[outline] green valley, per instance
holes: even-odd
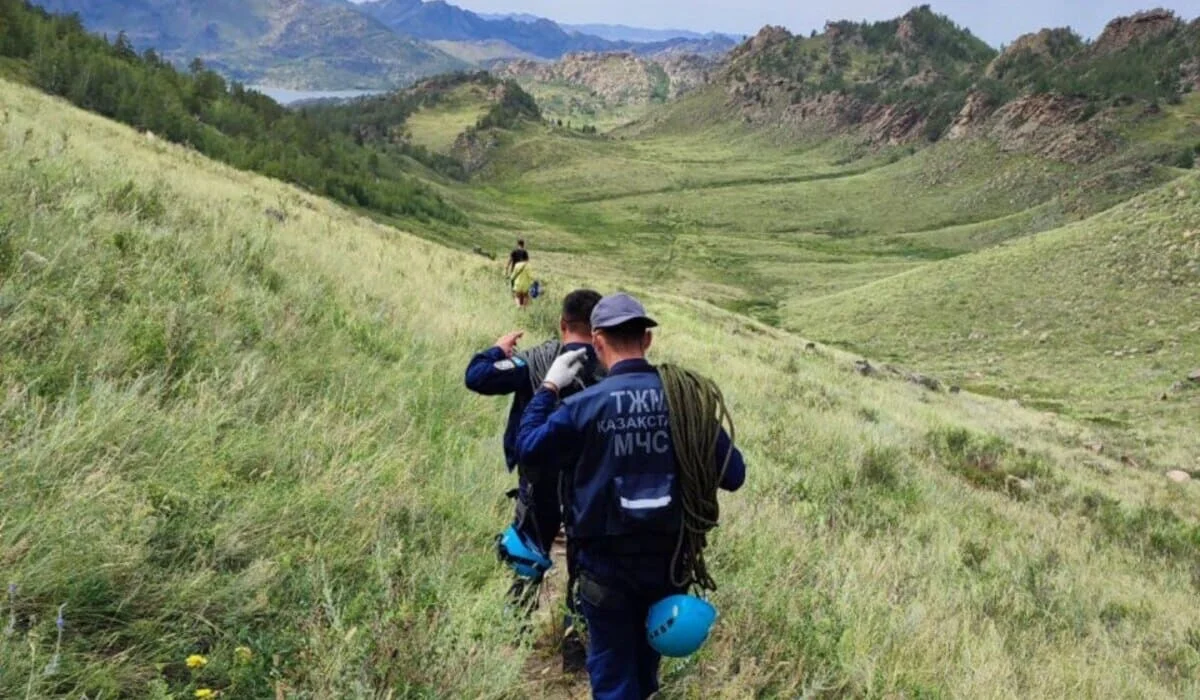
[[[599,115],[604,134],[559,125],[551,93],[485,73],[445,75],[387,95],[287,110],[200,67],[187,73],[40,16],[0,28],[0,585],[0,697],[574,698],[587,696],[587,676],[562,674],[553,649],[562,618],[548,598],[526,637],[501,608],[509,576],[496,560],[494,537],[512,515],[500,444],[507,404],[471,395],[461,384],[468,358],[514,327],[539,340],[557,330],[557,297],[578,285],[637,293],[660,322],[651,358],[691,366],[721,383],[749,466],[747,488],[724,496],[709,554],[721,619],[699,655],[664,663],[662,697],[977,698],[1170,698],[1200,695],[1200,485],[1200,173],[1200,25],[1157,12],[1114,22],[1096,42],[1052,31],[1023,38],[998,53],[926,6],[888,23],[834,23],[812,38],[768,27],[686,95]],[[523,313],[511,305],[502,256],[522,236],[549,294]],[[25,3],[0,0],[0,18],[25,17]]]

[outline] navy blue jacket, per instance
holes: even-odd
[[[465,381],[466,387],[473,392],[487,396],[514,395],[504,436],[504,450],[507,466],[510,472],[518,465],[517,435],[522,414],[534,394],[528,366],[518,352],[510,360],[499,347],[492,347],[473,356],[466,370]],[[563,346],[564,351],[588,348],[589,367],[594,367],[597,361],[593,350],[590,345],[579,343],[568,343]]]
[[[615,364],[606,380],[561,402],[548,390],[537,391],[524,412],[518,436],[518,456],[524,467],[541,472],[565,472],[564,517],[568,534],[577,545],[580,565],[603,583],[637,589],[663,585],[681,523],[676,464],[663,386],[656,369],[644,360],[631,360]],[[733,492],[743,485],[747,471],[740,451],[734,450],[720,487]],[[730,439],[723,430],[718,438],[717,459],[723,460],[730,449]],[[644,551],[630,552],[625,542],[650,542]]]

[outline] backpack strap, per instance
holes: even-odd
[[[554,361],[562,352],[562,342],[553,339],[520,354],[529,366],[529,375],[532,391],[536,393],[544,381],[545,377]]]

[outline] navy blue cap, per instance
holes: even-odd
[[[634,321],[642,321],[646,328],[656,327],[658,323],[648,316],[642,304],[633,297],[623,293],[619,293],[605,297],[598,302],[594,308],[591,317],[591,325],[593,329],[606,329],[611,328]]]

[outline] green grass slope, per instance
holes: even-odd
[[[446,93],[433,105],[423,107],[410,115],[404,123],[411,143],[437,153],[449,153],[458,137],[478,123],[492,108],[495,102],[487,86],[469,83]]]
[[[1079,220],[1178,176],[1180,172],[1129,149],[1082,167],[1025,154],[1008,152],[988,140],[945,141],[920,149],[902,146],[880,149],[864,147],[850,138],[794,143],[778,140],[779,134],[714,119],[688,132],[661,127],[603,138],[583,138],[552,129],[526,132],[501,150],[483,180],[498,206],[511,206],[542,225],[536,236],[540,249],[616,260],[634,278],[653,279],[691,296],[700,297],[773,323],[779,321],[778,306],[848,290],[942,259],[954,257]],[[665,108],[671,112],[711,103],[711,95],[697,95]],[[1194,109],[1191,101],[1167,111],[1159,126],[1175,122],[1175,112]],[[1175,144],[1188,134],[1163,127],[1164,143]]]
[[[1095,217],[996,248],[924,268],[839,295],[795,301],[784,312],[789,327],[875,355],[912,363],[944,373],[972,387],[1028,399],[1041,405],[1147,431],[1165,421],[1189,424],[1200,407],[1200,391],[1171,394],[1168,389],[1200,364],[1200,179],[1189,175]],[[1193,439],[1180,449],[1181,455],[1197,448]]]
[[[496,264],[434,246],[274,181],[227,168],[7,82],[0,82],[0,202],[0,566],[8,589],[0,601],[0,697],[189,697],[207,687],[230,697],[567,697],[583,680],[523,672],[553,635],[553,615],[543,613],[533,646],[516,643],[516,629],[500,612],[507,576],[493,557],[491,538],[509,516],[500,451],[504,403],[473,397],[460,386],[469,354],[515,325],[541,336],[553,328],[549,304],[525,316],[510,307]],[[663,324],[655,357],[691,365],[724,385],[752,471],[746,490],[726,499],[710,552],[723,619],[698,658],[665,664],[665,697],[1180,697],[1200,693],[1200,612],[1194,604],[1200,546],[1196,501],[1161,477],[1084,451],[1091,430],[989,398],[929,392],[907,383],[858,377],[840,356],[687,298],[650,292],[645,297]],[[546,278],[557,291],[582,282],[610,291],[613,283],[595,274]],[[206,655],[207,667],[188,669],[189,654]]]

